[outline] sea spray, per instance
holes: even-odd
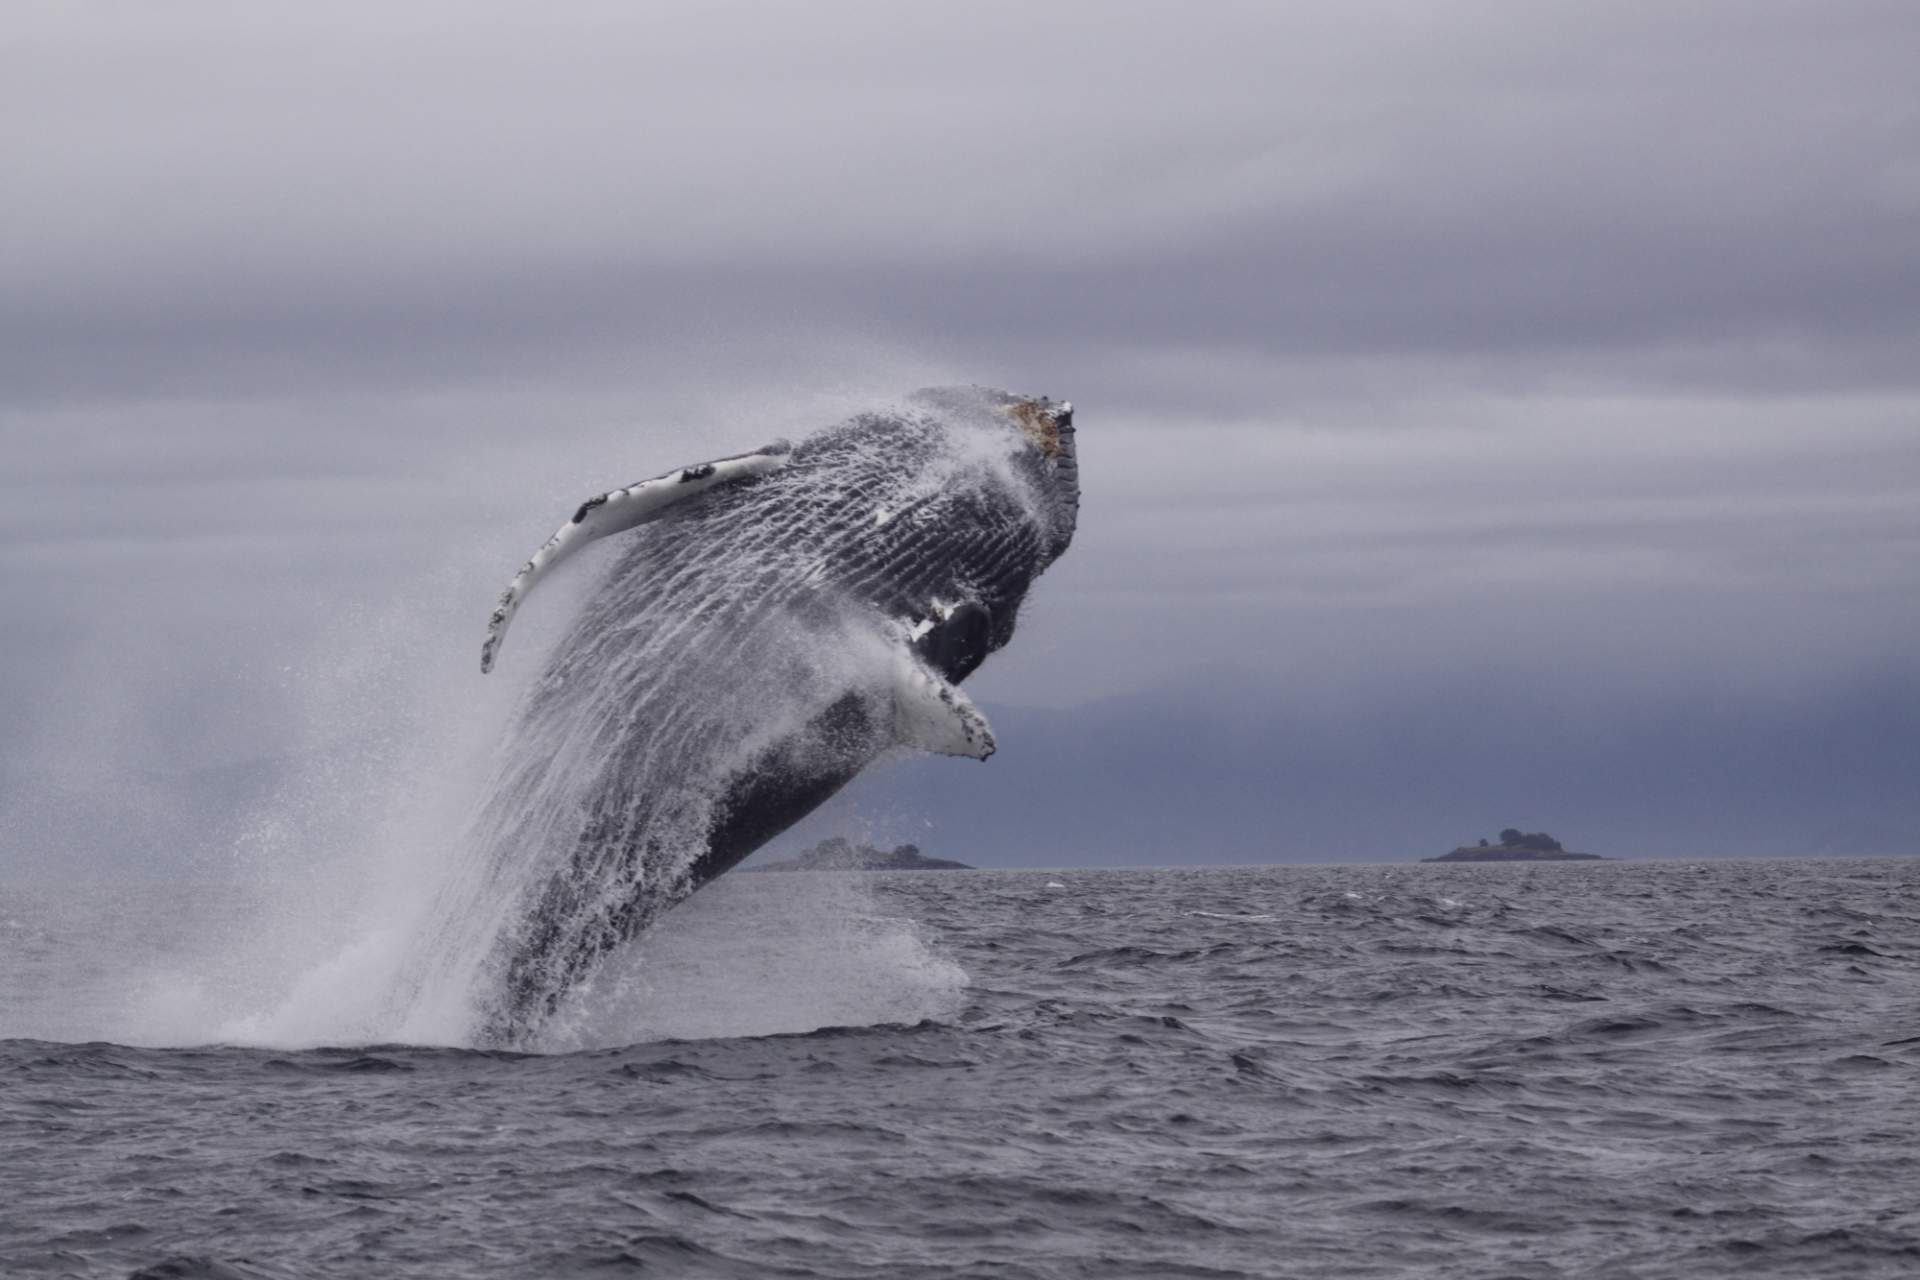
[[[698,886],[825,798],[896,743],[896,691],[915,621],[967,598],[990,603],[993,632],[981,651],[1004,644],[1029,581],[1066,544],[1076,495],[1069,444],[1058,467],[1009,411],[1023,401],[968,391],[890,413],[864,415],[801,446],[789,467],[746,485],[694,494],[663,518],[623,534],[620,557],[598,575],[529,689],[448,884],[441,891],[401,983],[408,1003],[443,1008],[469,998],[479,1040],[525,1047],[543,1043],[542,1028],[607,957]],[[510,648],[502,666],[531,661]]]
[[[799,1034],[829,1027],[944,1020],[955,1016],[970,983],[966,971],[863,875],[830,873],[804,876],[728,875],[690,897],[568,995],[541,1037],[548,1050],[593,1049],[647,1040]]]
[[[771,927],[724,941],[740,950],[735,967],[714,964],[718,938],[688,944],[688,925],[617,956],[624,939],[685,894],[726,781],[779,755],[796,764],[843,763],[848,777],[882,749],[901,621],[952,595],[935,559],[890,560],[846,581],[808,531],[913,542],[958,527],[997,547],[1006,531],[976,519],[941,523],[940,503],[987,489],[1015,524],[1039,524],[1054,513],[997,431],[948,420],[937,449],[913,455],[899,435],[846,440],[838,480],[817,470],[778,494],[774,517],[703,523],[701,544],[675,543],[677,521],[607,542],[566,567],[518,624],[499,672],[483,680],[471,661],[490,592],[526,549],[524,532],[488,526],[408,562],[409,587],[347,602],[268,674],[290,714],[263,724],[278,776],[231,847],[209,838],[188,879],[152,888],[126,884],[126,920],[166,912],[68,968],[59,994],[23,985],[7,1011],[13,1032],[152,1045],[220,1042],[281,1047],[391,1042],[479,1044],[519,975],[533,979],[551,1025],[513,1040],[526,1048],[616,1042],[707,1027],[715,1034],[934,1016],[965,977],[925,950],[911,925],[864,912],[797,905],[778,983],[755,978]],[[546,965],[529,941],[545,922],[561,943],[585,941],[588,966]],[[550,457],[542,480],[517,485],[581,495]],[[582,861],[583,835],[598,831],[618,856]],[[492,511],[531,506],[525,495],[475,499]],[[776,419],[750,436],[803,433]],[[667,460],[699,457],[684,445],[659,447]],[[705,949],[697,966],[674,960]]]

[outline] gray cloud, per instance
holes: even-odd
[[[298,378],[300,359],[431,377],[708,327],[906,330],[922,343],[1052,339],[1250,351],[1586,360],[1597,352],[1760,344],[1801,363],[1859,362],[1855,344],[1910,344],[1920,283],[1920,132],[1905,85],[1920,25],[1898,5],[1717,4],[1552,12],[1516,5],[1450,6],[1443,17],[1384,6],[1213,6],[1204,19],[1164,6],[971,6],[910,16],[862,5],[734,13],[708,6],[578,9],[570,22],[530,22],[508,9],[426,9],[406,19],[352,6],[268,24],[212,8],[96,23],[51,9],[17,36],[7,80],[12,235],[33,249],[0,265],[14,378],[80,387],[149,361],[153,376],[221,354]]]
[[[1739,705],[1911,698],[1920,539],[1920,133],[1910,85],[1920,21],[1906,4],[1352,5],[575,5],[562,20],[507,5],[336,6],[290,15],[190,3],[159,10],[24,5],[0,47],[0,149],[9,175],[0,254],[0,630],[0,714],[16,727],[0,750],[0,804],[76,771],[107,779],[192,759],[270,758],[313,745],[285,672],[312,683],[408,636],[426,673],[471,659],[472,625],[502,577],[586,491],[785,433],[924,382],[980,379],[1080,402],[1088,503],[1080,540],[1038,593],[1017,647],[981,674],[981,695],[1018,708],[1140,697],[1226,679],[1278,716],[1310,706],[1392,736],[1390,710],[1449,687],[1495,685],[1506,725],[1543,697],[1569,718],[1706,690]]]

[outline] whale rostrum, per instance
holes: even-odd
[[[527,1045],[601,962],[687,894],[728,870],[826,801],[877,758],[901,747],[986,761],[998,747],[991,726],[959,686],[991,654],[1009,643],[1029,587],[1072,540],[1080,492],[1071,405],[976,387],[918,392],[896,408],[864,413],[806,438],[677,470],[588,500],[515,576],[489,621],[482,670],[492,668],[510,620],[531,589],[586,542],[621,534],[621,549],[528,683],[516,726],[475,825],[473,861],[445,897],[446,972],[468,973],[481,1041]]]

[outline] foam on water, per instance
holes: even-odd
[[[802,1033],[826,1027],[915,1022],[952,1017],[963,999],[969,976],[960,966],[931,947],[913,921],[890,913],[875,897],[869,876],[824,873],[804,876],[743,874],[723,878],[690,898],[571,996],[541,1041],[549,1049],[600,1048],[659,1038],[681,1040]]]
[[[1,1040],[0,1160],[0,1267],[7,1275],[552,1276],[654,1271],[671,1276],[1249,1276],[1908,1278],[1920,1248],[1912,1175],[1920,1121],[1910,1098],[1920,1053],[1920,861],[1873,862],[1500,864],[1119,870],[1046,873],[738,874],[709,885],[598,978],[562,1027],[569,1045],[692,1036],[541,1058],[400,1047],[184,1053]],[[84,948],[44,954],[89,919],[94,937],[155,926],[157,901],[1,891],[0,969],[88,979]],[[1276,918],[1256,925],[1217,919],[1254,910]]]

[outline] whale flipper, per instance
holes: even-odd
[[[512,750],[500,753],[491,787],[416,955],[422,1009],[469,1008],[482,1045],[539,1048],[544,1030],[609,957],[681,901],[820,809],[873,763],[909,747],[983,758],[995,747],[993,731],[955,687],[1008,644],[1033,584],[1070,546],[1081,496],[1072,418],[1066,404],[975,388],[952,388],[859,414],[795,444],[792,453],[715,469],[710,492],[668,475],[650,486],[663,511],[626,494],[587,505],[510,589],[486,653],[490,664],[511,611],[556,557],[589,540],[635,524],[571,625],[544,657],[542,677],[521,698]]]
[[[481,655],[481,672],[490,672],[512,618],[533,585],[559,562],[592,541],[637,527],[682,501],[717,486],[757,478],[785,466],[792,447],[786,440],[777,440],[757,451],[685,467],[599,495],[582,503],[570,521],[555,532],[513,578],[491,616]]]
[[[997,750],[994,735],[985,718],[961,690],[928,667],[912,650],[901,651],[893,691],[895,737],[900,744],[931,752],[985,760]]]

